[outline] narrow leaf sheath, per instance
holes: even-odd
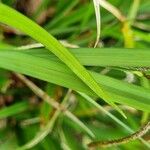
[[[61,44],[51,35],[45,30],[37,24],[20,13],[13,9],[1,3],[0,4],[0,22],[16,28],[25,33],[37,41],[43,44],[46,48],[52,52],[62,61],[75,73],[78,77],[94,91],[97,95],[103,99],[108,103],[114,107],[116,107],[117,110],[121,112],[121,111],[114,103],[109,100],[109,98],[108,94],[106,94],[93,78],[87,71],[71,53]]]

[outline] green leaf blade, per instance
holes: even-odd
[[[7,6],[1,3],[0,4],[0,22],[1,22],[14,27],[27,34],[33,38],[41,43],[52,52],[69,67],[81,80],[85,83],[100,97],[101,97],[108,103],[114,107],[116,107],[118,111],[122,113],[123,114],[121,110],[112,102],[110,101],[108,96],[107,95],[92,77],[86,70],[72,54],[62,45],[52,36],[41,27],[23,15],[14,10]]]
[[[31,51],[29,54],[29,51],[23,51],[3,50],[5,51],[0,50],[0,68],[2,68],[13,71],[21,73],[49,82],[63,86],[78,91],[85,93],[89,95],[94,95],[93,91],[84,83],[65,65],[59,60],[57,59],[48,59],[48,57],[43,53],[45,52],[40,51],[40,54],[37,50]],[[111,96],[111,100],[117,103],[128,105],[137,109],[149,112],[150,110],[150,95],[149,90],[142,87],[123,82],[113,78],[98,74],[99,73],[91,72],[92,71],[89,72],[98,83],[103,86],[104,90],[105,88]],[[79,53],[78,56],[76,54],[77,58],[80,54]]]

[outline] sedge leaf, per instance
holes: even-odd
[[[77,76],[95,92],[98,96],[103,98],[104,100],[115,108],[124,116],[123,112],[110,100],[110,98],[98,84],[94,79],[88,72],[72,54],[61,44],[50,34],[45,30],[37,24],[20,13],[13,9],[9,7],[4,4],[0,3],[0,22],[11,26],[18,29],[44,45],[47,49],[54,53],[57,57],[67,65]]]
[[[21,73],[46,81],[66,87],[78,91],[85,93],[89,95],[93,95],[94,94],[92,90],[77,77],[70,69],[59,60],[54,57],[51,55],[45,55],[47,52],[43,50],[32,50],[28,51],[12,50],[13,49],[7,50],[1,50],[0,48],[0,68],[2,68]],[[111,96],[111,100],[118,103],[128,105],[137,109],[145,111],[150,112],[150,96],[149,89],[135,85],[130,84],[123,81],[120,81],[116,79],[90,71],[91,72],[89,72],[98,83],[103,86],[103,88],[107,90]],[[84,57],[84,64],[93,64],[94,60],[92,56],[85,59]],[[76,53],[76,56],[78,58],[84,54],[81,52],[77,52],[77,54],[74,49],[74,53]],[[82,58],[80,58],[81,62],[82,63],[83,63]],[[117,57],[121,56],[120,52]],[[103,53],[99,52],[99,54],[103,55]],[[147,60],[147,65],[150,64]],[[140,59],[141,64],[142,63],[142,59]],[[120,63],[119,59],[117,63]],[[102,61],[99,61],[99,65],[100,63]],[[135,64],[136,66],[136,62],[135,60]]]

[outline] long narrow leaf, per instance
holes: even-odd
[[[110,66],[129,67],[149,67],[150,65],[150,53],[149,49],[134,49],[116,48],[78,48],[74,49],[70,49],[71,53],[73,53],[78,60],[79,60],[82,65],[89,66]],[[47,59],[52,59],[58,61],[58,58],[54,55],[52,53],[50,54],[47,50],[43,49],[39,49],[33,50],[30,49],[30,50],[21,51],[32,55],[36,55],[42,58]],[[0,50],[4,50],[5,49],[0,49]],[[14,50],[16,50],[15,48]]]
[[[87,86],[75,75],[73,73],[69,68],[60,61],[58,60],[52,59],[48,59],[43,50],[43,56],[42,53],[39,56],[38,50],[36,54],[36,50],[32,53],[33,52],[22,51],[18,51],[6,50],[4,51],[0,51],[0,68],[2,68],[29,75],[36,78],[66,87],[82,92],[92,95],[94,94],[91,89]],[[150,95],[149,90],[142,87],[130,84],[102,75],[90,71],[91,74],[95,80],[99,83],[112,95],[111,98],[112,101],[122,104],[125,104],[141,110],[150,112]]]
[[[26,17],[13,9],[1,3],[0,4],[0,22],[1,22],[16,28],[20,30],[33,38],[43,44],[46,48],[52,52],[69,67],[78,77],[94,91],[97,95],[101,97],[108,103],[114,107],[121,113],[123,114],[121,110],[111,101],[109,97],[102,89],[92,77],[86,70],[72,54],[61,44],[51,35],[47,32],[41,27],[35,23],[31,20]]]
[[[0,119],[1,119],[5,118],[10,117],[17,114],[22,112],[28,109],[28,104],[25,100],[25,102],[21,102],[16,104],[12,104],[14,105],[8,107],[4,107],[4,108],[0,110]]]

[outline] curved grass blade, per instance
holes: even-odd
[[[0,4],[0,22],[11,26],[18,29],[44,45],[47,49],[54,53],[57,57],[67,65],[78,77],[94,91],[97,95],[103,99],[109,104],[115,108],[125,117],[125,116],[121,109],[119,109],[115,103],[110,100],[110,98],[107,93],[103,91],[103,90],[94,79],[87,71],[71,53],[61,44],[51,35],[45,30],[37,24],[35,23],[31,20],[26,17],[15,10],[1,3]]]
[[[93,0],[94,7],[95,11],[96,21],[97,30],[97,34],[95,43],[94,48],[97,46],[100,38],[101,24],[101,17],[100,10],[100,6],[99,2],[100,4],[99,0]]]

